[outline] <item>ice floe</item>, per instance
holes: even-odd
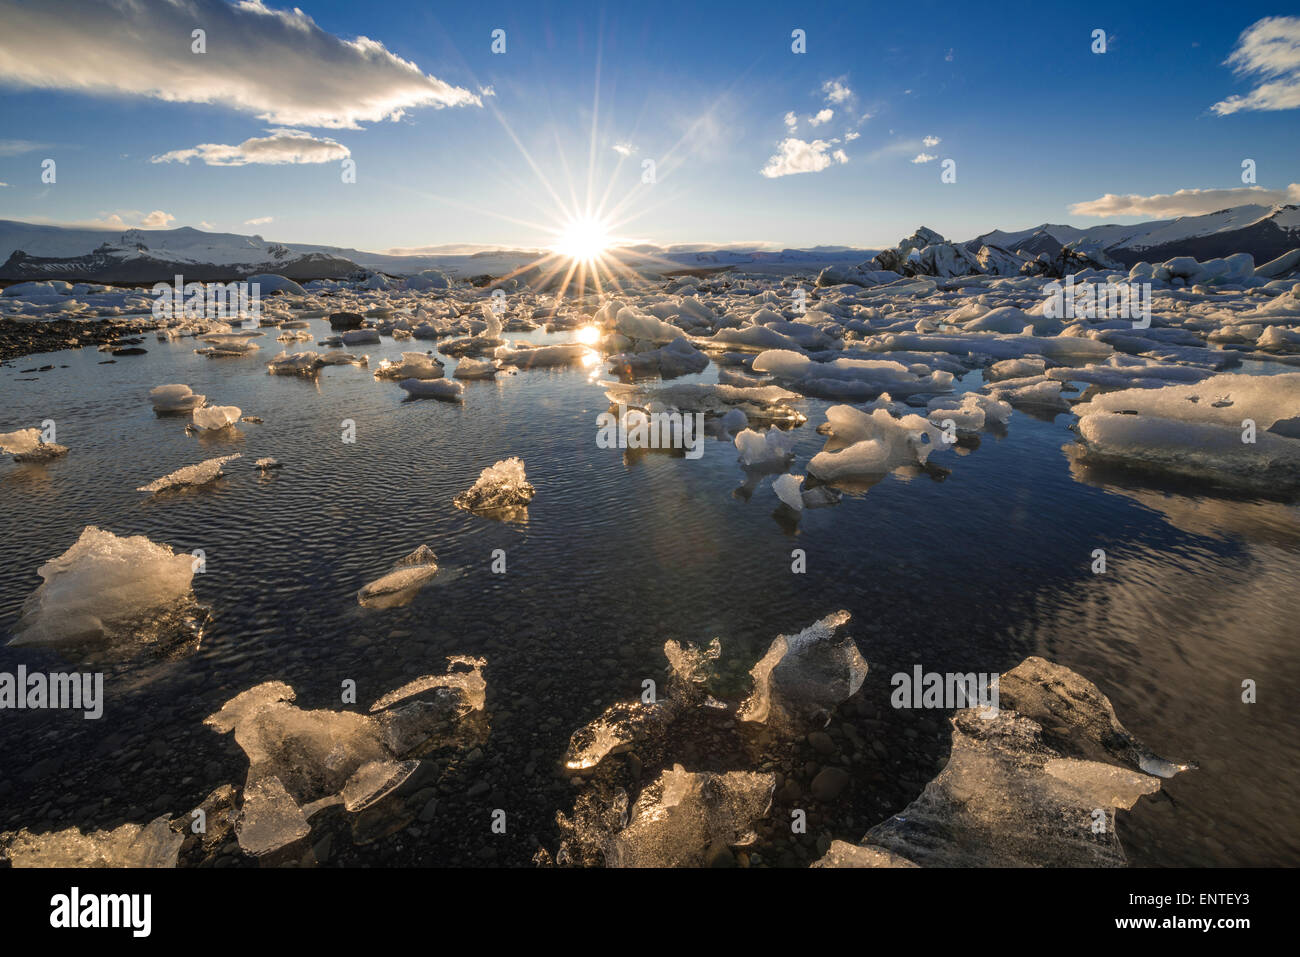
[[[155,639],[175,615],[192,603],[191,583],[196,559],[140,535],[121,537],[94,526],[86,526],[73,546],[36,569],[43,582],[26,600],[11,645],[46,644],[88,640],[109,640],[128,637],[144,642]]]
[[[188,487],[193,487],[207,484],[222,476],[224,464],[241,457],[242,453],[236,453],[231,455],[216,457],[197,464],[180,468],[137,489],[136,491],[154,493]]]
[[[393,570],[380,578],[365,585],[357,594],[358,601],[362,606],[389,608],[408,602],[422,586],[435,576],[438,570],[436,554],[427,546],[421,546],[396,563]]]
[[[523,460],[517,457],[509,457],[483,469],[474,485],[454,499],[455,506],[468,511],[481,512],[491,512],[496,510],[520,508],[529,505],[535,494],[535,487],[527,481]]]

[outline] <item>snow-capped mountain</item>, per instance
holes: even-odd
[[[1142,261],[1162,261],[1179,255],[1189,255],[1199,259],[1217,258],[1241,252],[1251,253],[1257,263],[1266,262],[1300,245],[1300,207],[1293,205],[1243,205],[1206,214],[1127,225],[1109,224],[1086,228],[1049,224],[1014,232],[995,230],[981,235],[964,244],[969,251],[976,252],[985,244],[1013,252],[1020,251],[1035,256],[1042,253],[1054,258],[1062,246],[1082,240],[1086,245],[1098,247],[1114,260],[1126,266]]]

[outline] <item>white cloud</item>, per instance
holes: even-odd
[[[100,211],[96,219],[66,223],[58,223],[58,225],[86,228],[99,228],[121,230],[140,228],[166,228],[175,220],[174,216],[161,210],[155,210],[146,214],[138,210],[118,210],[111,212]]]
[[[303,11],[271,9],[258,0],[229,3],[224,0],[62,0],[56,13],[44,4],[0,0],[0,80],[16,86],[107,95],[132,95],[172,102],[215,104],[256,115],[270,123],[329,128],[359,128],[359,123],[399,118],[411,108],[481,105],[479,96],[432,76],[365,36],[348,41],[321,28]],[[198,26],[206,30],[206,53],[191,52],[191,31]]]
[[[258,226],[268,224],[273,221],[273,217],[268,216],[249,219],[244,221],[243,225],[248,226]]]
[[[1221,116],[1243,111],[1268,111],[1300,108],[1300,17],[1264,17],[1243,31],[1225,65],[1231,66],[1238,77],[1252,77],[1258,85],[1247,95],[1234,95],[1213,105],[1210,110]]]
[[[152,158],[153,163],[179,162],[185,164],[196,158],[210,166],[240,166],[252,164],[276,165],[285,164],[308,164],[338,161],[350,156],[350,150],[332,139],[314,136],[304,131],[288,129],[268,130],[269,136],[250,138],[237,145],[213,144],[201,144],[193,148],[174,150]]]
[[[625,157],[630,156],[637,152],[637,147],[627,142],[621,142],[613,145],[612,149]]]
[[[215,228],[214,225],[206,221],[200,221],[197,226],[201,227],[207,230],[211,230]]]
[[[790,136],[778,145],[778,152],[771,157],[761,172],[764,177],[775,178],[788,175],[821,171],[836,163],[847,163],[848,159],[842,150],[829,151],[833,142],[818,140],[808,142]]]
[[[826,99],[828,103],[838,104],[846,101],[852,97],[852,90],[843,84],[841,80],[829,80],[824,83],[822,89],[826,95]]]
[[[850,131],[845,133],[844,138],[845,142],[851,142],[861,137],[861,133],[854,131]]]
[[[784,117],[784,122],[789,130],[793,131],[797,128],[798,120],[796,113],[793,111],[788,111]]]
[[[833,111],[827,107],[814,115],[809,117],[809,124],[814,127],[827,123],[833,118]]]
[[[11,157],[45,148],[48,144],[16,139],[0,139],[0,157]]]
[[[931,135],[923,138],[922,142],[925,147],[932,148],[938,145],[942,141],[939,137]]]
[[[1271,190],[1258,186],[1211,189],[1183,189],[1170,194],[1156,194],[1148,196],[1107,194],[1095,200],[1073,204],[1070,209],[1071,214],[1102,217],[1109,216],[1134,216],[1171,217],[1189,215],[1199,215],[1246,204],[1271,205],[1300,202],[1300,184],[1291,184],[1286,189]]]
[[[496,93],[493,85],[479,87],[479,95],[483,97],[494,97]]]
[[[916,155],[911,161],[914,164],[922,164],[930,162],[938,158],[937,156],[921,152]]]

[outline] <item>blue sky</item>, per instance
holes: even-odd
[[[1225,64],[1246,29],[1287,9],[1256,3],[1104,4],[909,4],[887,8],[856,3],[409,3],[297,0],[321,44],[319,56],[248,43],[258,25],[210,18],[217,0],[144,3],[151,27],[136,31],[127,6],[110,10],[124,29],[105,31],[77,0],[30,4],[0,0],[0,17],[9,25],[0,40],[0,218],[63,223],[164,223],[379,250],[456,243],[539,246],[566,215],[586,208],[588,172],[596,202],[605,196],[614,235],[656,242],[890,245],[923,223],[956,239],[1047,222],[1131,222],[1251,201],[1244,192],[1143,200],[1181,190],[1242,190],[1241,160],[1254,159],[1265,202],[1300,180],[1300,126],[1295,108],[1211,108],[1273,80],[1255,105],[1290,106],[1299,78],[1300,19],[1248,45],[1244,74]],[[406,85],[397,72],[333,49],[327,36],[370,39],[452,90],[445,98],[478,100],[436,109],[426,99],[404,108],[399,119],[357,119],[374,99]],[[210,165],[196,148],[205,143],[233,148],[287,128],[328,161]],[[248,74],[253,62],[263,85],[203,104],[204,91]],[[193,54],[184,25],[209,23],[206,53]],[[1110,194],[1139,198],[1100,205],[1102,217],[1071,210]],[[800,173],[778,160],[790,139],[789,158],[825,168]],[[94,55],[107,58],[91,79],[75,69]],[[356,162],[356,183],[341,181],[342,153]],[[41,162],[56,159],[57,182],[41,183]],[[807,31],[807,53],[790,51],[795,28]],[[343,119],[304,114],[325,100]],[[944,159],[956,161],[956,183],[939,181]],[[506,30],[506,53],[489,49],[496,28]],[[1109,36],[1105,54],[1091,52],[1097,27]],[[148,65],[160,70],[157,89],[138,78]],[[647,158],[655,162],[655,183],[640,182]]]

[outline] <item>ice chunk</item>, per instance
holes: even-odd
[[[231,406],[208,406],[196,409],[191,414],[191,421],[194,427],[201,431],[218,430],[232,425],[239,421],[242,411],[239,407]]]
[[[377,701],[368,714],[323,710],[303,711],[294,704],[295,691],[283,682],[265,682],[239,694],[203,723],[221,733],[232,733],[250,761],[243,804],[236,830],[241,848],[260,857],[305,837],[310,831],[309,819],[322,808],[341,804],[348,812],[368,808],[400,786],[419,767],[417,757],[440,745],[457,742],[463,723],[483,707],[482,659],[450,658],[451,670],[469,665],[470,672],[450,670],[447,675],[421,677]]]
[[[400,381],[398,386],[408,393],[411,398],[430,398],[448,401],[459,401],[463,399],[464,386],[460,382],[446,379],[418,379],[413,378]]]
[[[838,440],[853,442],[841,451],[821,451],[809,462],[809,472],[820,480],[830,482],[883,475],[901,466],[924,465],[933,449],[947,447],[941,430],[919,415],[911,414],[896,418],[883,408],[874,409],[869,416],[847,406],[838,406],[833,419],[828,409],[828,420]]]
[[[380,344],[380,333],[376,329],[368,328],[364,329],[356,329],[343,332],[341,338],[344,345]]]
[[[496,363],[490,360],[478,360],[468,357],[464,357],[459,360],[453,374],[454,378],[461,379],[493,379],[498,371]]]
[[[666,379],[703,371],[708,365],[708,357],[680,336],[660,348],[638,352],[626,352],[610,357],[611,371],[624,376],[658,375]]]
[[[200,354],[214,357],[243,355],[255,351],[260,347],[251,340],[264,334],[260,332],[242,332],[238,333],[230,332],[228,333],[210,333],[199,336],[200,341],[207,343],[207,347],[195,350]]]
[[[444,377],[444,367],[442,362],[430,354],[403,351],[401,363],[386,359],[381,361],[375,372],[375,377],[383,379],[406,379],[429,380]]]
[[[527,505],[535,496],[535,488],[526,480],[524,463],[519,457],[510,457],[482,470],[478,479],[472,487],[455,498],[454,503],[457,507],[471,511],[517,508]]]
[[[184,838],[184,832],[171,828],[169,816],[164,814],[145,825],[126,823],[111,831],[97,831],[84,834],[77,828],[43,834],[34,834],[27,830],[0,836],[0,857],[16,868],[166,868],[175,867]]]
[[[267,363],[268,374],[283,375],[316,376],[322,364],[320,355],[314,351],[306,351],[298,353],[283,353]]]
[[[54,443],[47,443],[42,440],[42,431],[34,427],[0,435],[0,450],[11,454],[16,462],[41,462],[67,454],[68,448]]]
[[[1159,758],[1134,739],[1117,721],[1109,701],[1092,683],[1068,669],[1033,656],[999,679],[999,710],[962,709],[952,719],[952,744],[948,765],[905,810],[869,830],[862,843],[868,857],[877,851],[925,866],[1121,866],[1126,862],[1115,829],[1114,808],[1131,808],[1140,797],[1160,790],[1160,779],[1191,767]],[[841,855],[819,862],[825,866],[851,864],[857,855]]]
[[[776,478],[773,483],[773,489],[780,501],[795,511],[802,511],[804,506],[800,487],[805,477],[787,473]]]
[[[501,363],[527,369],[567,365],[577,363],[589,364],[598,358],[595,352],[582,343],[568,343],[535,346],[519,342],[499,347],[494,352],[495,358]]]
[[[412,553],[399,561],[391,572],[364,586],[358,593],[358,602],[363,606],[389,608],[408,602],[420,588],[437,573],[436,556],[428,546],[421,546]]]
[[[945,371],[934,371],[921,367],[913,369],[890,359],[841,357],[828,362],[816,362],[806,355],[786,350],[768,350],[755,357],[752,368],[755,372],[768,373],[783,383],[805,394],[827,398],[860,399],[873,398],[884,392],[901,397],[924,393],[938,393],[952,391],[953,375]]]
[[[631,810],[627,826],[615,832],[605,847],[605,860],[610,867],[689,867],[702,865],[711,846],[745,846],[755,841],[754,824],[769,811],[775,786],[774,774],[734,771],[724,773],[688,772],[679,763],[642,790]]]
[[[1105,393],[1075,408],[1084,460],[1127,464],[1235,485],[1266,488],[1300,487],[1300,372],[1265,376],[1220,374],[1191,385],[1170,385],[1154,389],[1134,389]]]
[[[986,379],[990,382],[1009,379],[1034,377],[1043,375],[1046,369],[1046,361],[1039,358],[1019,358],[1017,359],[1006,359],[993,363],[986,373]]]
[[[784,468],[793,457],[793,448],[796,438],[794,432],[784,432],[775,428],[771,428],[762,433],[747,428],[736,435],[734,443],[739,452],[739,460],[743,467],[759,469]]]
[[[179,554],[142,536],[120,537],[90,525],[83,530],[77,542],[58,557],[43,564],[37,571],[43,582],[24,603],[22,616],[11,645],[65,642],[85,638],[107,638],[131,632],[139,623],[193,597],[190,592],[194,559],[188,554]]]
[[[852,638],[838,631],[850,618],[848,611],[839,611],[820,620],[792,636],[777,636],[762,659],[750,670],[755,686],[737,712],[742,720],[756,722],[787,731],[798,731],[810,721],[828,722],[831,710],[857,692],[865,679],[868,667]]]
[[[182,384],[169,384],[156,387],[150,391],[149,396],[155,412],[161,414],[189,412],[202,406],[206,400],[204,395],[193,393],[189,385]]]
[[[646,408],[654,401],[666,408],[721,417],[733,411],[742,411],[750,425],[771,424],[801,425],[807,418],[803,413],[791,407],[790,403],[800,398],[798,394],[774,385],[760,386],[737,386],[724,384],[684,383],[655,388],[619,383],[601,382],[611,403]]]
[[[194,465],[183,467],[144,486],[139,487],[136,491],[153,493],[177,488],[199,486],[213,481],[223,475],[222,467],[227,462],[240,458],[242,453],[237,453],[231,455],[216,457]]]

